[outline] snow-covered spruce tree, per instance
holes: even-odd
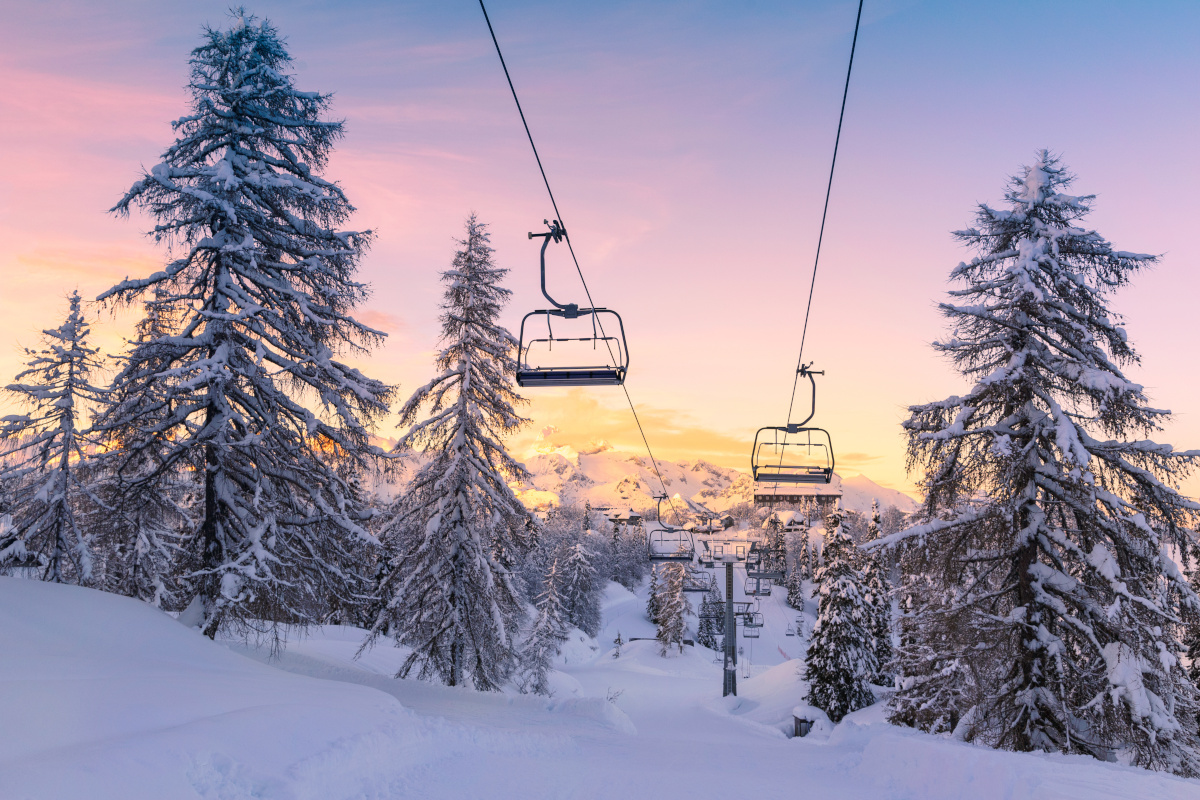
[[[847,714],[872,704],[875,700],[869,685],[878,670],[871,628],[872,617],[862,577],[855,565],[857,558],[855,547],[841,525],[841,513],[835,510],[828,517],[823,566],[818,573],[819,599],[817,618],[809,641],[803,676],[809,683],[808,702],[825,711],[833,722],[838,722]]]
[[[173,124],[179,136],[152,170],[133,186],[113,210],[122,215],[139,206],[158,219],[153,235],[179,250],[163,270],[143,279],[126,279],[99,298],[129,304],[151,291],[181,314],[176,330],[133,345],[112,387],[126,405],[112,414],[107,425],[137,434],[120,445],[134,464],[147,449],[162,449],[159,469],[129,479],[149,485],[182,462],[204,476],[202,510],[190,545],[195,565],[186,578],[192,595],[185,619],[195,619],[210,638],[223,626],[261,620],[302,624],[313,620],[325,599],[343,584],[348,540],[366,534],[357,523],[362,515],[336,465],[365,469],[369,451],[367,422],[385,413],[392,388],[337,360],[342,351],[363,352],[384,336],[352,319],[349,311],[367,295],[367,287],[354,281],[355,268],[369,242],[370,233],[337,230],[353,210],[339,186],[319,176],[334,142],[343,134],[342,122],[323,119],[330,95],[299,91],[286,71],[292,61],[274,27],[241,14],[227,31],[208,28],[191,58],[192,110]],[[168,411],[139,426],[129,415],[160,409]]]
[[[892,600],[888,577],[887,551],[877,548],[861,555],[863,579],[871,615],[871,632],[874,640],[876,661],[880,670],[872,681],[878,684],[891,684],[889,666],[893,658],[892,641]],[[864,544],[880,538],[881,520],[877,502],[873,500],[870,519],[864,537]]]
[[[803,611],[805,602],[805,594],[803,590],[802,579],[802,570],[798,567],[792,570],[787,576],[785,583],[787,594],[786,601],[789,607],[798,610]]]
[[[600,593],[602,588],[592,564],[593,554],[584,541],[578,541],[566,550],[562,567],[562,604],[566,610],[568,622],[593,638],[599,634],[601,622],[601,606]]]
[[[519,685],[522,692],[550,696],[548,677],[553,660],[559,654],[562,644],[566,639],[569,625],[568,612],[562,601],[566,580],[560,571],[557,560],[552,562],[545,578],[543,591],[537,599],[537,617],[519,656]]]
[[[762,570],[772,572],[786,572],[786,545],[782,522],[777,514],[772,514],[766,522],[765,538],[763,552]]]
[[[1186,547],[1186,527],[1200,508],[1173,488],[1200,461],[1200,451],[1182,452],[1141,438],[1159,429],[1170,413],[1148,407],[1142,387],[1125,378],[1121,368],[1139,360],[1107,298],[1157,257],[1116,251],[1099,234],[1079,226],[1093,199],[1063,194],[1073,178],[1046,150],[1011,183],[1005,210],[980,205],[975,226],[955,235],[980,254],[951,273],[960,286],[940,308],[953,324],[949,339],[935,344],[974,385],[967,394],[913,407],[906,423],[910,469],[922,470],[927,522],[901,536],[925,541],[942,613],[917,615],[919,625],[941,627],[919,637],[944,648],[943,657],[963,657],[983,682],[978,708],[971,713],[974,739],[1002,748],[1106,755],[1114,748],[1135,764],[1190,775],[1200,774],[1196,689],[1184,677],[1178,655],[1183,647],[1173,634],[1183,606],[1195,608],[1198,600],[1167,553]],[[929,705],[919,683],[896,700]]]
[[[508,271],[494,265],[486,226],[471,215],[451,267],[441,275],[446,287],[442,308],[442,348],[435,362],[440,374],[415,392],[400,411],[400,426],[412,425],[397,444],[397,451],[422,450],[428,459],[409,483],[382,538],[395,556],[385,591],[387,606],[374,623],[370,643],[389,625],[398,644],[412,648],[397,677],[406,677],[416,668],[418,677],[460,686],[467,680],[478,690],[497,690],[510,674],[515,660],[515,640],[524,616],[512,569],[535,543],[528,515],[508,483],[528,475],[506,450],[502,440],[527,422],[513,408],[523,401],[513,388],[515,338],[496,321],[511,292],[499,284]],[[428,405],[429,417],[417,422],[418,413]]]
[[[686,629],[686,616],[692,609],[684,591],[684,583],[686,572],[684,563],[670,562],[664,567],[659,589],[658,610],[656,622],[658,627],[656,636],[662,656],[667,656],[673,646],[677,646],[681,653]]]
[[[662,588],[660,581],[660,570],[658,565],[652,564],[649,571],[649,580],[646,610],[646,615],[649,620],[657,624],[658,621]]]
[[[613,533],[616,540],[611,579],[634,592],[645,577],[650,568],[646,546],[646,533],[643,525],[640,521],[637,525],[621,525],[618,533]]]
[[[78,292],[71,293],[68,316],[60,327],[42,332],[44,348],[24,351],[31,359],[4,391],[28,412],[0,418],[0,480],[4,484],[12,524],[0,538],[0,575],[14,567],[38,570],[45,581],[90,584],[93,570],[93,554],[79,521],[78,506],[93,498],[81,476],[86,444],[82,434],[87,404],[95,401],[101,391],[88,381],[101,365],[88,341],[90,327],[82,312]]]
[[[701,602],[700,617],[698,624],[697,644],[713,650],[719,649],[721,645],[719,639],[723,634],[723,623],[715,616],[723,612],[724,605],[721,595],[715,583],[704,596]]]
[[[185,548],[187,535],[194,531],[194,515],[204,485],[185,458],[168,467],[163,464],[171,449],[168,441],[143,440],[141,431],[165,420],[170,413],[166,389],[172,381],[161,378],[149,387],[127,382],[102,395],[93,427],[104,432],[105,445],[91,456],[93,486],[105,507],[89,524],[103,567],[103,586],[107,591],[141,599],[156,606],[179,611],[180,596],[186,593],[186,584],[181,581],[182,575],[194,567]],[[145,304],[145,317],[138,323],[132,348],[174,333],[181,315],[157,296]],[[126,448],[134,441],[143,445],[134,451]],[[165,360],[159,366],[170,369]]]

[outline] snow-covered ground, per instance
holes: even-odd
[[[720,698],[720,666],[700,647],[664,660],[651,640],[630,642],[612,659],[611,639],[654,635],[641,598],[613,584],[606,595],[605,628],[597,642],[578,635],[565,647],[554,699],[480,693],[391,678],[403,652],[385,645],[354,661],[361,631],[330,626],[294,642],[273,662],[267,650],[210,641],[140,602],[80,588],[0,577],[0,799],[51,798],[246,798],[335,800],[339,798],[667,798],[786,797],[899,799],[1096,798],[1200,799],[1200,782],[1074,757],[997,752],[889,726],[878,704],[799,740],[784,735],[805,688],[796,675],[804,640],[785,635],[794,614],[783,605],[782,588],[762,602],[767,627],[753,644],[751,678],[740,679],[738,698]]]

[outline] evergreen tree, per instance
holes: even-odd
[[[646,612],[647,618],[652,622],[658,624],[660,604],[660,595],[661,591],[659,569],[657,565],[651,565],[650,572]]]
[[[672,646],[678,646],[680,653],[683,648],[683,641],[686,630],[686,616],[692,609],[683,590],[686,571],[683,563],[669,562],[663,570],[663,576],[659,586],[659,599],[657,603],[657,638],[660,648],[660,655],[667,656]]]
[[[724,603],[715,582],[701,600],[700,620],[698,624],[697,643],[712,650],[717,650],[721,648],[720,638],[723,637],[723,624],[718,617],[724,611]]]
[[[777,514],[772,514],[766,521],[765,539],[763,545],[763,556],[762,567],[763,571],[785,573],[787,569],[786,556],[786,544],[782,521]]]
[[[800,580],[812,580],[814,576],[814,559],[813,548],[810,538],[810,531],[807,527],[800,535],[800,541],[797,555],[795,560],[796,568]]]
[[[88,381],[98,368],[97,349],[88,346],[90,327],[82,312],[78,291],[70,295],[68,317],[59,328],[42,331],[44,348],[24,351],[31,359],[4,392],[27,408],[28,413],[0,418],[0,480],[5,484],[12,525],[0,537],[0,574],[14,567],[38,569],[44,581],[90,583],[93,576],[93,553],[78,519],[77,508],[90,493],[80,475],[81,465],[86,455],[82,431],[86,404],[102,392]]]
[[[818,573],[819,593],[818,614],[809,643],[803,677],[809,682],[809,703],[825,711],[833,722],[838,722],[847,714],[874,703],[874,697],[869,685],[878,670],[870,627],[872,620],[862,576],[855,567],[856,554],[853,544],[842,528],[840,511],[834,510],[827,519],[827,536],[824,549],[825,564]]]
[[[155,238],[180,247],[179,257],[148,278],[123,280],[99,299],[131,304],[151,292],[181,315],[173,330],[132,345],[112,386],[122,405],[110,411],[103,432],[132,431],[134,437],[119,443],[131,462],[158,461],[149,475],[138,467],[128,481],[146,487],[158,485],[162,472],[186,468],[204,476],[202,511],[190,545],[195,566],[186,579],[193,588],[186,619],[195,619],[210,638],[223,626],[263,620],[303,625],[345,581],[341,565],[349,561],[348,542],[368,534],[358,525],[362,514],[336,464],[367,468],[369,421],[386,413],[391,388],[337,359],[342,352],[362,353],[384,335],[355,321],[348,313],[369,291],[352,277],[371,234],[336,229],[354,211],[339,186],[319,176],[343,123],[324,119],[330,96],[296,89],[288,69],[292,60],[275,28],[240,12],[229,30],[208,29],[191,58],[192,110],[173,124],[179,135],[158,164],[129,190],[113,210],[121,215],[138,206],[156,217]]]
[[[616,659],[620,657],[620,650],[624,643],[619,630],[618,630],[616,638],[614,640],[614,649],[612,657]]]
[[[562,602],[570,624],[585,632],[589,636],[595,637],[599,634],[601,622],[601,587],[591,562],[593,555],[584,542],[580,541],[567,548],[563,570]]]
[[[787,593],[786,601],[789,607],[800,611],[804,610],[806,600],[801,577],[802,571],[798,566],[789,573],[785,582]]]
[[[646,532],[641,522],[634,526],[622,525],[618,533],[613,533],[616,540],[616,550],[613,560],[612,579],[631,591],[635,591],[645,577],[650,568],[646,546]]]
[[[941,606],[941,613],[916,612],[922,640],[937,644],[946,656],[969,663],[981,684],[973,736],[996,747],[1105,755],[1113,748],[1125,749],[1136,765],[1200,775],[1196,690],[1182,673],[1175,621],[1199,601],[1166,553],[1183,547],[1198,507],[1174,488],[1200,459],[1200,451],[1183,452],[1140,438],[1160,429],[1170,413],[1148,407],[1142,387],[1126,379],[1120,367],[1139,362],[1118,317],[1107,308],[1108,297],[1157,257],[1116,251],[1100,235],[1080,226],[1094,199],[1064,194],[1073,177],[1046,151],[1012,183],[1004,210],[980,205],[975,227],[955,234],[980,254],[951,273],[960,285],[940,308],[953,324],[950,339],[933,345],[975,384],[967,394],[913,407],[906,423],[910,465],[923,471],[927,523],[908,530],[930,549],[928,572],[936,589],[921,602]],[[926,705],[936,701],[917,684],[897,701]]]
[[[566,582],[555,561],[551,565],[544,582],[544,589],[537,602],[538,615],[522,650],[519,666],[521,692],[550,695],[548,678],[553,660],[560,652],[562,643],[567,640],[568,620],[568,611],[562,602],[562,591]]]
[[[478,690],[497,690],[511,671],[515,655],[513,638],[524,615],[513,577],[513,565],[525,557],[535,541],[527,513],[509,486],[509,480],[528,477],[523,467],[512,458],[501,440],[527,422],[513,408],[523,401],[513,388],[515,339],[497,320],[511,292],[499,284],[508,271],[494,265],[486,226],[471,215],[451,268],[441,275],[446,288],[442,309],[442,348],[435,362],[441,374],[416,391],[400,411],[400,424],[412,426],[397,444],[397,451],[421,449],[429,459],[412,478],[383,537],[393,554],[393,569],[384,590],[389,604],[373,625],[371,641],[390,625],[398,644],[412,648],[398,674],[404,678],[416,667],[420,679],[438,679],[450,685],[461,685],[467,677]],[[416,423],[420,410],[428,404],[430,417]]]
[[[893,658],[892,641],[892,612],[886,552],[876,548],[861,556],[863,577],[871,619],[870,627],[879,671],[872,681],[878,684],[891,684],[889,666]],[[868,543],[879,538],[881,530],[881,519],[877,502],[873,500],[870,518],[863,541]]]

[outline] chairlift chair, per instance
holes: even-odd
[[[796,635],[795,627],[792,623],[788,623],[785,631],[785,635],[793,637]]]
[[[761,635],[761,631],[759,627],[754,627],[747,624],[743,628],[743,638],[760,638]]]
[[[808,377],[812,386],[812,412],[803,422],[760,428],[756,433],[751,455],[752,478],[755,482],[785,484],[831,484],[835,464],[835,460],[831,438],[827,430],[806,426],[815,414],[815,375],[825,373],[808,370],[809,365],[802,365],[799,371],[802,377]],[[797,436],[796,440],[788,441],[788,436]]]
[[[523,317],[520,328],[516,380],[520,387],[585,386],[617,386],[623,384],[628,370],[629,359],[622,319],[617,312],[606,308],[581,308],[575,303],[562,304],[551,298],[546,287],[546,250],[550,241],[561,242],[567,233],[558,220],[546,221],[550,231],[543,233],[529,233],[529,238],[544,238],[540,253],[541,291],[553,308],[529,312]],[[552,324],[554,318],[570,321],[585,318],[590,324],[590,335],[576,336],[555,336]],[[591,343],[593,353],[607,355],[603,363],[578,366],[577,347],[566,343]],[[526,324],[534,317],[545,318],[546,335],[526,334]],[[553,352],[555,343],[560,343],[560,352],[565,349],[564,363],[560,363]]]
[[[694,542],[691,533],[685,529],[667,526],[647,532],[647,547],[648,559],[652,562],[691,562],[695,556]]]
[[[771,596],[772,584],[770,580],[751,577],[746,580],[744,587],[744,593],[748,596],[758,597],[759,596]]]
[[[764,618],[762,613],[758,611],[750,611],[744,614],[744,626],[747,628],[762,628],[764,625]]]

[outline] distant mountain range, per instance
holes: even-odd
[[[550,443],[545,436],[523,460],[533,477],[519,488],[519,496],[528,508],[543,509],[560,504],[572,505],[590,502],[593,507],[631,508],[638,511],[655,506],[654,494],[660,491],[659,480],[648,457],[615,450],[605,442],[593,443],[581,448]],[[668,461],[659,459],[657,466],[668,494],[697,502],[717,513],[753,498],[753,483],[748,473],[735,469],[717,466],[705,461]],[[916,510],[918,503],[907,494],[880,486],[863,475],[844,478],[835,474],[831,488],[840,487],[843,493],[843,507],[865,513],[876,499],[882,508],[892,505],[907,513]]]

